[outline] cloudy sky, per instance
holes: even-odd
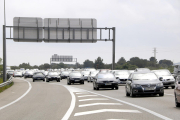
[[[52,18],[97,18],[97,27],[116,27],[116,63],[120,57],[124,57],[127,61],[132,57],[138,57],[144,59],[149,59],[152,55],[154,57],[153,50],[156,46],[157,52],[157,60],[165,59],[171,60],[175,62],[175,63],[180,62],[179,52],[180,54],[180,0],[6,0],[6,26],[13,26],[13,17],[31,17]],[[15,42],[12,40],[7,40],[7,65],[18,65],[24,62],[26,63],[28,62],[32,65],[39,65],[43,63],[49,63],[50,58],[53,54],[64,55],[71,55],[75,58],[77,58],[79,63],[83,63],[87,59],[94,61],[98,56],[102,57],[104,59],[104,63],[112,63],[112,42],[83,43],[25,43]],[[3,0],[0,0],[0,14],[1,18],[0,21],[1,27],[4,23],[3,18]],[[3,58],[2,43],[2,26],[0,32],[0,57]]]

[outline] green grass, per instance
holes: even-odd
[[[13,85],[14,83],[13,82],[11,83],[10,84],[3,87],[0,87],[0,93],[4,91],[6,89],[7,89]],[[3,83],[3,79],[1,77],[0,80],[0,84]]]
[[[1,77],[0,80],[0,84],[3,83],[3,79]]]

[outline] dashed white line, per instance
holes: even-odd
[[[85,115],[98,113],[107,112],[124,112],[137,113],[141,113],[141,112],[137,110],[133,110],[119,109],[99,109],[101,110],[96,110],[83,112],[75,113],[74,117],[75,116],[80,116]]]
[[[96,95],[84,95],[82,96],[77,96],[80,97],[85,97],[94,96],[98,96]]]
[[[91,104],[87,104],[79,105],[79,107],[85,107],[90,106],[103,105],[123,105],[120,103],[93,103]]]
[[[80,102],[82,101],[86,101],[99,100],[108,100],[110,99],[102,98],[92,98],[88,99],[83,99],[79,100]]]

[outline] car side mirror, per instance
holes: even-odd
[[[163,77],[159,77],[159,80],[162,81],[163,79]]]

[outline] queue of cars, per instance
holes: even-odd
[[[92,68],[90,69],[60,69],[44,71],[45,70],[27,70],[22,72],[22,71],[17,70],[13,72],[13,76],[16,77],[32,78],[33,83],[34,82],[38,80],[42,80],[48,82],[55,80],[55,81],[59,82],[63,79],[67,79],[67,85],[76,84],[76,83],[80,84],[84,84],[84,81],[91,82],[92,82],[93,88],[94,90],[98,90],[101,88],[105,88],[118,89],[120,84],[125,86],[125,92],[126,96],[128,96],[135,97],[136,95],[151,94],[162,96],[164,96],[164,88],[166,88],[170,87],[174,90],[176,107],[180,107],[180,75],[176,76],[176,80],[167,69],[156,70],[152,70],[152,71],[147,68],[138,68],[134,70],[110,70],[106,69],[96,70]],[[11,73],[12,75],[12,70]]]

